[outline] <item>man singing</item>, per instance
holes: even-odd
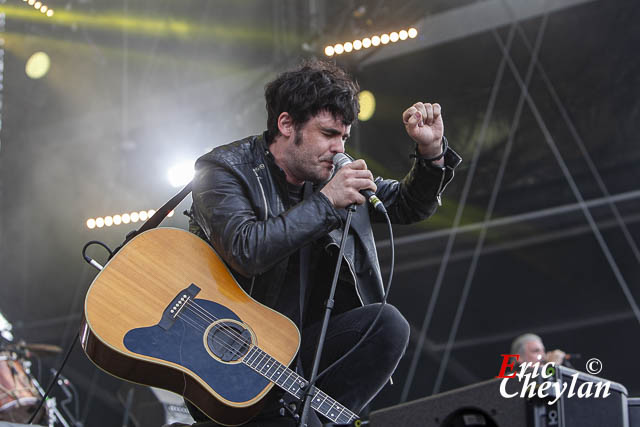
[[[417,102],[401,114],[408,135],[415,141],[414,165],[402,181],[375,179],[363,160],[356,160],[335,171],[333,157],[343,151],[359,109],[357,84],[340,68],[330,63],[311,61],[280,75],[266,86],[267,130],[261,135],[253,136],[218,147],[197,160],[195,168],[191,230],[210,242],[232,271],[236,279],[253,298],[287,316],[299,326],[302,339],[298,361],[292,365],[309,378],[322,321],[323,305],[327,298],[337,258],[347,206],[357,205],[346,247],[320,367],[321,372],[354,346],[369,327],[378,311],[383,297],[383,285],[370,220],[384,221],[384,217],[368,205],[359,190],[373,190],[385,206],[393,223],[406,224],[423,220],[433,214],[460,158],[446,143],[440,104]],[[396,308],[387,303],[372,331],[358,349],[329,370],[317,383],[319,388],[357,413],[382,389],[395,369],[407,346],[409,334],[408,323]],[[275,396],[251,425],[295,425],[293,418],[281,418],[277,400],[285,393],[273,390]],[[410,145],[399,141],[398,150],[412,151]]]

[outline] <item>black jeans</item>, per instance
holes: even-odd
[[[374,328],[364,342],[350,355],[320,378],[316,385],[323,391],[356,413],[360,412],[378,393],[385,385],[396,368],[407,347],[409,336],[409,325],[400,312],[392,305],[386,304]],[[338,359],[356,344],[372,323],[381,305],[372,304],[351,310],[335,316],[330,319],[322,356],[319,373]],[[319,323],[303,329],[300,355],[306,379],[309,379],[311,372],[321,326]],[[278,390],[259,416],[246,425],[257,427],[297,425],[291,417],[281,417],[277,415],[278,410],[277,397],[285,393]],[[320,424],[314,413],[310,420],[310,426]],[[218,425],[211,422],[196,424],[201,427]]]

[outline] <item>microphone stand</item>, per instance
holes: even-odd
[[[334,306],[334,298],[345,246],[353,212],[357,209],[353,204],[347,207],[347,216],[344,228],[337,261],[331,286],[329,296],[326,302],[323,322],[315,356],[310,380],[306,387],[305,399],[302,414],[300,418],[299,427],[307,427],[307,420],[313,391],[314,391],[320,362],[331,312]]]

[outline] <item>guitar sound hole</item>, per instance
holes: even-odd
[[[247,353],[252,342],[251,332],[240,324],[230,321],[222,321],[209,328],[207,336],[207,345],[212,353],[224,362],[232,362],[241,358]]]

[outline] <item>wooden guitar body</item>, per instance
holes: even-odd
[[[263,398],[282,374],[277,370],[290,364],[299,349],[300,336],[295,324],[286,317],[255,301],[242,290],[218,256],[209,245],[194,235],[180,229],[160,228],[147,231],[134,238],[116,254],[94,280],[86,295],[84,321],[81,332],[81,343],[89,358],[103,370],[122,379],[166,389],[184,396],[217,423],[228,425],[239,425],[249,420],[260,411]],[[268,353],[277,363],[247,362],[253,350]]]

